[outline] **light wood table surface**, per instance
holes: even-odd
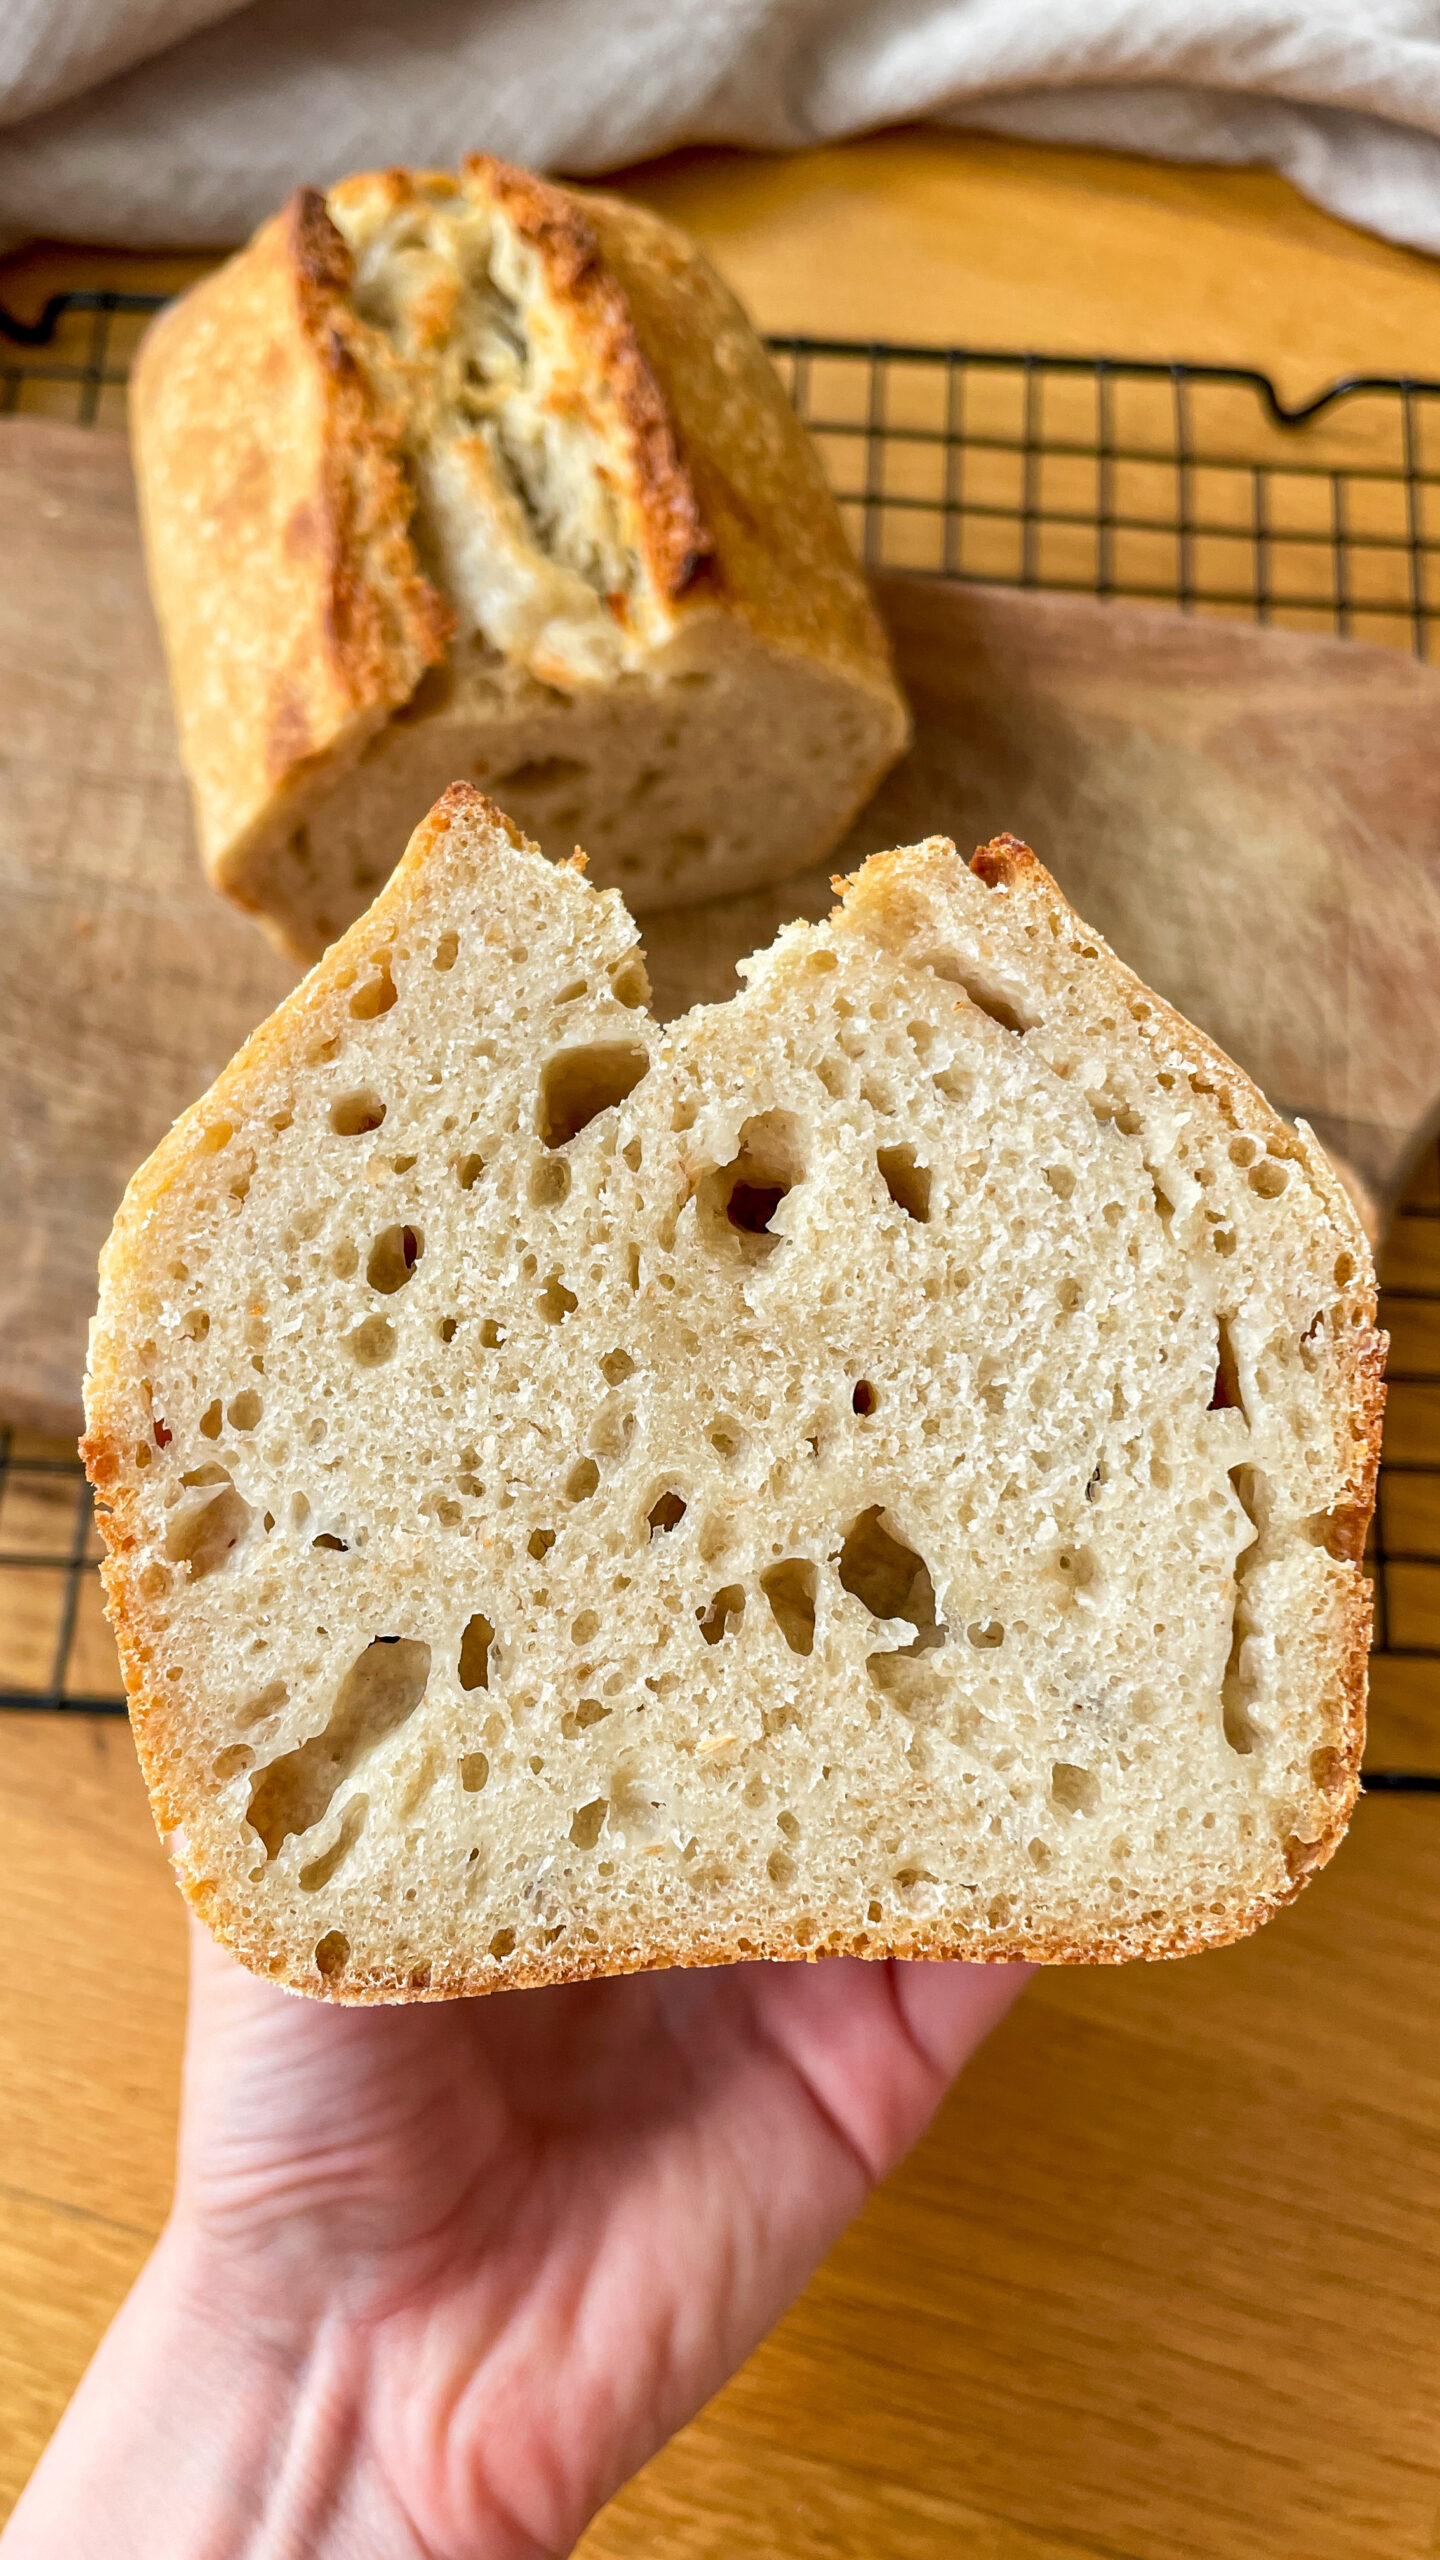
[[[734,2381],[591,2529],[589,2560],[1079,2560],[1437,2560],[1440,2550],[1440,2004],[1434,1942],[1440,1803],[1369,1799],[1338,1862],[1259,1940],[1185,1965],[1043,1976],[778,2330]],[[636,190],[698,232],[768,328],[1264,364],[1293,398],[1346,371],[1440,371],[1440,269],[1335,224],[1266,174],[1170,170],[1093,154],[916,133],[785,160],[691,153],[637,174]],[[181,1911],[154,1839],[124,1725],[15,1714],[0,1720],[0,2502],[8,2506],[165,2212],[183,2015]],[[41,248],[0,264],[0,299],[23,310],[68,282],[179,283],[198,264]],[[1424,1667],[1387,1664],[1376,1703],[1376,1756],[1440,1767],[1440,1695]],[[1431,1173],[1415,1189],[1388,1259],[1397,1283],[1440,1283],[1440,1196]],[[1416,1455],[1440,1440],[1440,1390],[1401,1389],[1391,1428]],[[1402,1308],[1396,1367],[1437,1366],[1421,1312]]]

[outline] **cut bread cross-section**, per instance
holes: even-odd
[[[741,308],[688,240],[642,208],[560,189],[485,157],[453,173],[384,171],[300,196],[241,252],[159,317],[135,365],[130,411],[148,560],[208,870],[293,956],[310,960],[366,908],[410,830],[456,773],[482,778],[553,855],[585,842],[597,880],[621,884],[634,907],[683,904],[768,881],[824,857],[904,743],[907,725],[883,634],[814,451]]]
[[[1377,1454],[1383,1352],[1365,1236],[1322,1152],[1086,931],[1028,850],[1002,838],[967,863],[942,839],[868,861],[827,923],[787,927],[732,1000],[660,1027],[625,906],[544,857],[470,787],[456,786],[417,832],[387,891],[169,1135],[130,1188],[105,1255],[88,1384],[87,1460],[102,1503],[108,1593],[154,1808],[189,1900],[245,1963],[293,1988],[351,2001],[436,1996],[675,1964],[825,1954],[1112,1960],[1213,1946],[1255,1926],[1332,1852],[1356,1795],[1369,1597],[1360,1566]]]

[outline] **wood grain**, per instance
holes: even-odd
[[[1363,1805],[1338,1862],[1253,1945],[1182,1966],[1043,1979],[957,2091],[919,2152],[871,2204],[772,2340],[592,2528],[593,2560],[1254,2560],[1433,2560],[1440,2551],[1440,2267],[1432,2232],[1440,2117],[1434,1806],[1381,1799]],[[1348,368],[1440,370],[1440,283],[1432,266],[1334,224],[1260,172],[1167,171],[1095,155],[923,135],[891,138],[781,164],[707,153],[643,174],[656,199],[692,222],[768,325],[1262,360],[1297,394]],[[159,2219],[168,2185],[182,2005],[182,1927],[123,1730],[83,1719],[0,1717],[0,2387],[0,2506],[15,2493]],[[1382,1663],[1372,1723],[1377,1756],[1440,1767],[1433,1665]],[[1440,1198],[1430,1166],[1390,1231],[1386,1275],[1410,1290],[1440,1288]],[[1440,1450],[1440,1389],[1401,1386],[1391,1395],[1391,1445],[1413,1456]],[[1424,1306],[1401,1300],[1408,1366],[1435,1365]],[[59,252],[0,281],[21,304],[60,277]],[[148,279],[151,262],[105,261],[109,281]]]

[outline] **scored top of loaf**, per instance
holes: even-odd
[[[885,698],[903,727],[883,634],[813,449],[739,305],[688,240],[644,209],[563,189],[478,155],[457,174],[395,171],[347,179],[326,198],[304,189],[244,249],[163,313],[144,338],[131,381],[131,420],[148,560],[207,865],[242,902],[253,849],[286,826],[319,777],[349,762],[416,690],[467,621],[502,657],[562,690],[619,676],[694,614],[736,615],[766,647],[818,663]],[[519,440],[498,454],[489,416],[507,385],[485,371],[518,330],[535,359]],[[488,556],[480,572],[467,559],[465,516],[486,516]],[[485,343],[475,352],[476,278]]]

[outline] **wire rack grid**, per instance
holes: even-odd
[[[783,337],[769,343],[793,402],[813,435],[855,546],[866,565],[1167,605],[1188,611],[1333,634],[1429,655],[1439,606],[1433,565],[1440,537],[1440,381],[1357,376],[1289,408],[1263,373],[1242,368]],[[1385,1452],[1370,1557],[1376,1592],[1375,1690],[1395,1730],[1429,1758],[1440,1666],[1440,1148],[1417,1167],[1387,1246],[1381,1315],[1394,1336]],[[0,1437],[0,1707],[122,1711],[115,1654],[99,1607],[97,1534],[84,1478],[70,1453],[15,1431]],[[58,294],[32,322],[0,314],[0,414],[49,415],[85,425],[122,425],[129,358],[158,297],[109,290]],[[1374,1766],[1367,1789],[1440,1792],[1440,1773]]]

